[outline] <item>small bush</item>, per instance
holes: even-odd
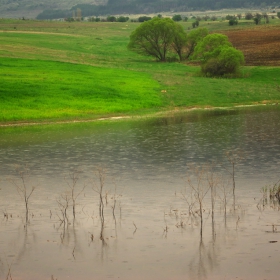
[[[192,27],[195,28],[199,26],[199,21],[197,19],[196,21],[192,23]]]
[[[226,17],[226,21],[227,20],[235,19],[235,16],[231,15],[227,15]]]
[[[117,22],[127,22],[129,19],[129,17],[127,17],[121,16],[117,18]]]
[[[117,20],[115,16],[108,16],[107,19],[108,22],[116,22]]]
[[[220,48],[220,54],[215,57],[209,59],[204,63],[201,65],[201,69],[202,73],[206,76],[212,77],[216,76],[233,77],[238,75],[239,69],[242,64],[244,64],[244,56],[242,52],[232,47],[227,46]]]
[[[182,16],[180,15],[174,15],[172,18],[172,20],[177,21],[182,21]]]
[[[256,25],[260,24],[261,22],[262,15],[258,13],[256,14],[255,15],[253,19]]]
[[[245,19],[248,20],[252,20],[253,18],[253,14],[249,12],[245,14]]]
[[[238,24],[238,20],[235,18],[233,18],[229,20],[229,24],[230,26],[237,25]]]
[[[142,16],[138,18],[139,23],[140,22],[144,22],[152,19],[151,17],[146,16]]]

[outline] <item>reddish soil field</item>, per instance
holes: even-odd
[[[240,50],[244,53],[246,65],[255,65],[276,66],[280,66],[280,25],[276,26],[257,26],[253,28],[247,29],[236,29],[231,31],[227,31],[221,32],[228,36],[230,40],[234,47]]]

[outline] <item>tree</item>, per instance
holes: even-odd
[[[262,15],[258,13],[256,13],[253,19],[254,20],[256,25],[260,24],[261,22]]]
[[[182,21],[182,16],[180,15],[174,15],[172,18],[173,21]]]
[[[248,20],[252,20],[253,18],[253,14],[249,12],[245,14],[245,19]]]
[[[269,17],[267,13],[263,13],[262,16],[264,19],[266,24],[270,23],[269,22]]]
[[[129,19],[129,17],[127,17],[121,16],[117,18],[117,22],[127,22]]]
[[[228,15],[224,18],[227,20],[229,20],[233,18],[235,16],[229,15]]]
[[[280,12],[277,12],[277,16],[280,20]]]
[[[115,16],[108,16],[107,19],[108,22],[116,22],[116,20],[117,20]]]
[[[222,76],[236,74],[238,73],[240,66],[244,64],[244,56],[242,52],[234,48],[228,40],[227,36],[220,34],[209,34],[200,41],[195,48],[194,57],[201,59],[201,70],[204,75],[209,76]]]
[[[233,18],[229,20],[229,25],[231,26],[239,24],[238,23],[238,22],[237,18]]]
[[[172,45],[175,52],[179,56],[179,60],[181,61],[186,58],[185,53],[184,55],[183,51],[186,45],[187,41],[187,35],[184,31],[182,26],[178,24],[176,24],[176,31],[174,34],[173,45]]]
[[[174,44],[175,38],[179,40],[184,35],[178,34],[185,31],[177,26],[180,25],[169,18],[160,18],[156,17],[151,20],[145,22],[140,25],[130,36],[130,41],[128,45],[128,49],[134,51],[138,53],[155,57],[158,61],[166,61],[168,54],[171,54],[174,50]]]
[[[193,29],[194,28],[199,26],[199,20],[194,21],[192,24]]]
[[[214,33],[215,34],[209,34],[202,39],[204,40],[199,41],[199,42],[195,48],[194,53],[194,58],[197,58],[203,60],[207,60],[207,59],[215,57],[216,55],[217,50],[222,46],[228,46],[232,47],[232,44],[228,41],[228,37],[226,35]]]
[[[224,47],[220,47],[217,56],[209,59],[204,63],[202,65],[201,69],[203,74],[204,74],[211,77],[216,76],[222,76],[236,74],[238,73],[240,66],[244,64],[244,56],[242,52],[232,47],[226,46],[222,46]]]
[[[207,15],[206,15],[201,18],[205,21],[209,21],[207,20],[211,18]]]
[[[142,16],[138,18],[139,23],[140,22],[144,22],[152,19],[151,17],[146,16]]]
[[[186,58],[189,58],[193,53],[195,48],[199,41],[200,41],[206,36],[207,36],[209,32],[207,28],[199,28],[194,30],[193,30],[187,34],[187,38],[186,47],[187,48],[186,52]]]
[[[80,8],[77,8],[76,14],[76,18],[79,20],[81,20],[82,16],[82,12]]]

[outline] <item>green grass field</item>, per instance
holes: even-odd
[[[0,122],[60,120],[77,119],[91,119],[108,116],[139,114],[145,114],[151,112],[190,107],[229,106],[244,104],[272,103],[280,101],[280,67],[243,67],[243,78],[233,79],[211,79],[198,76],[199,67],[176,63],[159,63],[150,58],[130,52],[126,48],[130,33],[140,24],[136,23],[98,23],[76,22],[72,23],[6,20],[0,20]],[[227,22],[212,23],[210,30],[228,28]],[[186,29],[192,24],[188,22],[183,24]]]

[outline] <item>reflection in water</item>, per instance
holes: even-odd
[[[216,253],[217,247],[213,244],[209,244],[210,246],[205,247],[204,243],[202,238],[201,238],[198,246],[198,250],[196,255],[194,256],[189,265],[190,269],[191,280],[192,279],[206,279],[213,269],[217,267],[218,266]]]
[[[231,169],[228,170],[232,180],[232,184],[233,202],[233,208],[235,211],[236,206],[236,202],[235,189],[236,188],[235,177],[236,168],[237,164],[243,160],[244,159],[244,155],[242,151],[240,150],[236,150],[234,151],[227,151],[226,154],[227,159],[229,162],[231,166]]]
[[[30,171],[27,165],[25,165],[22,167],[18,165],[16,167],[15,165],[16,178],[13,178],[9,180],[15,187],[18,193],[22,199],[24,203],[25,207],[25,227],[27,227],[29,220],[29,200],[33,193],[36,187],[31,185],[30,184]]]
[[[6,277],[11,263],[11,276],[24,279],[48,279],[54,274],[57,279],[84,280],[95,278],[102,280],[107,278],[138,279],[223,279],[227,278],[277,279],[279,243],[268,243],[276,239],[267,235],[276,233],[278,221],[277,204],[268,195],[256,206],[259,199],[259,190],[269,182],[279,180],[278,168],[280,161],[280,135],[279,110],[260,110],[249,109],[245,111],[223,110],[174,115],[169,118],[150,119],[132,122],[86,124],[30,128],[10,128],[1,130],[0,145],[1,174],[0,189],[0,210],[3,214],[0,226],[0,278]],[[37,186],[29,200],[29,222],[26,224],[25,205],[7,179],[15,179],[13,165],[27,163],[33,172],[27,187]],[[225,155],[226,151],[244,151],[244,160],[230,162]],[[108,174],[115,178],[121,177],[121,184],[126,187],[119,191],[114,179],[109,179]],[[106,166],[106,170],[95,166]]]
[[[260,199],[257,205],[258,209],[261,211],[263,211],[268,207],[278,211],[280,210],[280,180],[277,181],[277,182],[271,185],[267,185],[261,188],[262,197]]]

